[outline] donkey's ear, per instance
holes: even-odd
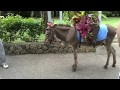
[[[55,27],[57,24],[54,24]]]
[[[58,24],[53,24],[52,27],[54,27]]]

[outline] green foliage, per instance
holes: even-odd
[[[8,42],[13,42],[18,39],[22,40],[27,42],[38,41],[39,38],[41,33],[44,31],[42,31],[43,29],[43,22],[42,24],[43,20],[40,18],[39,20],[32,18],[24,18],[19,15],[14,16],[13,14],[9,14],[6,18],[1,19],[1,26],[0,35],[1,33],[0,38],[4,39],[3,40],[3,41]]]
[[[102,13],[108,17],[120,17],[120,11],[103,11]]]
[[[74,11],[64,11],[63,15],[63,19],[65,23],[65,24],[72,25],[73,21],[72,23],[72,19],[74,16]],[[98,11],[91,11],[88,13],[93,14],[96,16],[98,16],[99,12],[98,14]],[[102,13],[102,17],[106,19],[107,19],[107,18],[106,14]],[[85,11],[80,11],[83,12]],[[82,13],[81,14],[82,16]]]
[[[69,11],[69,14],[68,11],[64,11],[63,16],[63,22],[64,20],[65,24],[70,25],[72,25],[71,19],[74,15],[74,12],[73,11]]]
[[[90,13],[95,15],[96,16],[100,15],[99,14],[98,11],[90,11]],[[106,19],[108,19],[106,15],[103,13],[102,12],[101,16]]]

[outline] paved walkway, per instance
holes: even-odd
[[[72,67],[71,67],[73,63],[73,55],[72,53],[66,54],[42,54],[36,55],[38,54],[26,55],[21,55],[11,56],[7,56],[7,61],[9,65],[9,68],[7,69],[2,69],[4,68],[0,67],[0,78],[3,79],[116,79],[118,78],[118,74],[120,70],[120,49],[118,46],[118,44],[113,44],[116,50],[117,56],[117,63],[116,68],[111,67],[112,63],[112,57],[110,58],[110,62],[109,66],[107,70],[103,69],[103,67],[106,61],[107,56],[106,54],[105,47],[103,46],[97,48],[97,52],[95,53],[79,53],[78,56],[78,67],[77,72],[72,72]]]

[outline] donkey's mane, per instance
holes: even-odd
[[[70,25],[64,24],[56,24],[56,26],[60,26],[71,27]]]

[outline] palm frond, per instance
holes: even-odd
[[[102,17],[106,19],[108,19],[106,15],[102,14],[101,15]]]

